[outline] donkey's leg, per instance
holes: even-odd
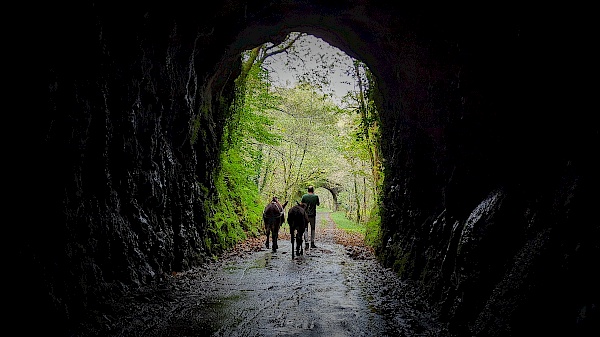
[[[274,225],[273,229],[272,230],[272,251],[275,253],[278,247],[277,243],[278,233],[279,229],[277,225]]]
[[[265,223],[265,226],[266,238],[265,246],[268,250],[269,246],[270,229],[270,227],[268,223],[267,223]]]
[[[303,241],[302,236],[303,234],[299,229],[296,235],[296,251],[297,255],[303,255],[303,251],[302,242]]]
[[[295,256],[294,253],[294,243],[295,239],[294,234],[294,229],[292,225],[290,225],[290,230],[291,244],[292,250],[291,248],[292,258],[293,260]]]

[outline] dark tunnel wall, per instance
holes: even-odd
[[[458,335],[503,336],[557,332],[583,336],[597,329],[599,225],[593,214],[596,187],[598,127],[591,123],[585,97],[589,91],[581,79],[587,68],[586,20],[558,23],[550,17],[509,9],[478,15],[457,8],[432,11],[411,10],[375,1],[331,2],[244,2],[228,1],[196,12],[176,3],[169,6],[141,4],[127,9],[83,2],[67,8],[49,7],[25,19],[30,28],[19,32],[17,40],[35,45],[21,50],[39,59],[29,63],[27,81],[42,83],[41,99],[11,124],[28,139],[10,145],[19,163],[15,173],[14,203],[24,216],[12,229],[11,270],[19,277],[13,288],[26,297],[14,305],[14,315],[39,315],[60,333],[106,301],[160,281],[173,271],[184,270],[204,261],[207,209],[202,203],[214,194],[212,168],[216,166],[221,129],[240,51],[263,42],[282,38],[287,31],[301,30],[319,36],[368,64],[379,81],[386,177],[382,221],[384,245],[376,250],[381,261],[408,279],[417,280],[435,306]],[[195,134],[191,125],[201,126]]]

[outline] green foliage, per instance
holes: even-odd
[[[366,222],[365,227],[365,242],[367,246],[373,247],[376,251],[382,244],[381,219],[379,212],[380,211],[379,207],[375,207],[372,211],[368,221]]]
[[[279,97],[271,93],[269,84],[264,70],[257,66],[250,67],[250,69],[244,81],[238,81],[236,99],[232,108],[232,113],[226,124],[224,148],[227,149],[234,146],[241,146],[240,150],[245,151],[257,151],[251,147],[257,144],[279,144],[281,136],[271,131],[273,123],[272,119],[266,113],[267,110],[272,108],[278,104]]]
[[[357,223],[347,217],[345,211],[331,212],[331,217],[337,227],[346,231],[347,232],[352,233],[356,232],[364,235],[365,239],[365,244],[376,249],[381,246],[380,216],[376,214],[369,216],[370,220],[366,224]]]
[[[374,83],[371,75],[362,63],[355,63],[352,70],[362,82],[360,93],[347,96],[355,101],[346,109],[340,108],[323,89],[328,86],[332,67],[342,59],[339,55],[328,61],[319,55],[322,66],[314,72],[305,72],[296,87],[273,88],[264,64],[268,56],[285,53],[302,60],[306,59],[294,44],[303,34],[292,34],[280,47],[267,44],[255,48],[242,55],[242,72],[235,82],[236,94],[225,120],[221,151],[221,162],[215,173],[217,194],[212,203],[208,237],[204,242],[211,252],[226,250],[249,235],[259,235],[262,229],[262,210],[267,201],[274,195],[293,204],[306,190],[306,186],[332,186],[339,190],[337,201],[341,203],[344,211],[332,213],[335,222],[346,231],[364,233],[367,244],[373,246],[380,245],[379,215],[365,216],[371,208],[377,211],[382,175],[380,164],[378,113],[372,98]],[[198,134],[200,119],[193,122],[192,137],[194,141],[203,135]]]
[[[321,205],[316,207],[317,212],[333,212],[332,210],[325,206],[324,205],[322,202]],[[315,193],[318,194],[319,194],[319,190],[316,190]],[[321,197],[320,195],[321,199],[323,199],[322,196]]]
[[[278,136],[270,132],[268,128],[273,122],[260,111],[272,101],[266,93],[267,89],[264,76],[257,67],[251,67],[244,81],[237,81],[238,86],[235,100],[231,107],[231,112],[224,127],[224,135],[221,150],[220,166],[217,170],[215,185],[217,193],[213,202],[213,216],[209,219],[208,238],[204,243],[212,253],[217,253],[230,248],[234,245],[249,236],[258,236],[262,228],[262,211],[264,206],[260,199],[257,186],[257,179],[262,158],[260,149],[255,144],[278,144]]]
[[[209,222],[209,241],[205,242],[212,252],[219,252],[227,249],[250,236],[259,236],[261,220],[262,206],[259,202],[255,186],[248,178],[250,171],[243,160],[236,151],[231,150],[223,153],[221,162],[222,166],[215,183],[217,192],[214,204],[215,211]]]
[[[343,171],[343,160],[337,151],[337,139],[339,132],[337,125],[341,114],[339,108],[325,95],[319,92],[317,88],[305,83],[292,88],[279,88],[277,92],[280,98],[280,103],[276,109],[270,110],[270,116],[274,122],[273,131],[281,135],[282,143],[276,146],[264,146],[263,151],[265,165],[261,175],[264,188],[261,191],[264,198],[274,194],[289,201],[305,192],[308,185],[319,186],[339,172]]]
[[[364,235],[366,229],[364,225],[360,224],[348,219],[343,211],[336,212],[332,212],[331,215],[332,220],[333,220],[338,228],[342,229],[347,232],[352,233],[359,233]]]

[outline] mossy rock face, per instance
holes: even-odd
[[[396,257],[393,263],[392,269],[398,273],[402,277],[406,278],[410,272],[414,269],[414,258],[411,258],[410,253],[403,253],[399,247],[397,252],[396,250]]]

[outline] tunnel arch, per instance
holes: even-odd
[[[386,101],[388,87],[398,87],[395,83],[398,70],[391,67],[395,64],[393,53],[384,53],[385,48],[391,48],[388,41],[387,45],[378,35],[386,35],[387,30],[385,25],[378,23],[383,18],[389,19],[389,14],[385,14],[378,8],[371,8],[367,11],[362,9],[358,14],[353,6],[336,13],[329,13],[325,11],[316,11],[313,5],[303,6],[299,4],[284,8],[286,15],[265,15],[264,19],[250,20],[236,36],[234,42],[230,44],[227,52],[221,61],[221,65],[213,77],[221,78],[227,69],[232,70],[238,69],[237,58],[242,52],[267,42],[278,44],[282,42],[289,33],[300,32],[312,35],[339,49],[354,59],[360,60],[367,65],[376,78],[377,88],[381,95],[380,103]],[[405,44],[413,44],[412,38],[405,38]],[[406,46],[406,49],[414,50],[416,46]]]
[[[399,38],[404,42],[401,48],[382,37],[392,34],[384,22],[391,19],[390,14],[380,7],[366,9],[362,8],[358,11],[352,5],[338,12],[316,11],[313,5],[296,4],[285,8],[286,16],[266,15],[255,20],[249,20],[238,33],[221,60],[213,78],[223,78],[226,71],[233,71],[233,76],[228,75],[229,79],[235,78],[238,67],[238,57],[242,52],[267,42],[278,44],[284,41],[287,35],[293,32],[302,32],[319,38],[353,58],[364,62],[374,75],[378,94],[375,98],[383,119],[381,128],[399,123],[399,116],[410,110],[399,108],[408,105],[398,101],[403,96],[401,92],[403,86],[399,84],[403,73],[415,72],[415,64],[422,63],[422,68],[426,67],[427,53],[419,47],[411,30],[407,27],[405,32],[406,36]],[[328,190],[336,202],[336,211],[339,205],[337,198],[342,186],[326,182],[319,186]],[[395,54],[409,50],[406,63],[402,64],[394,61]],[[409,118],[400,122],[407,125],[414,122]],[[413,91],[414,84],[405,85],[408,91]],[[401,70],[410,63],[411,70]],[[206,95],[214,94],[214,88],[207,88],[213,91]],[[395,88],[389,92],[387,88]]]
[[[381,71],[371,68],[370,64],[394,64],[385,60],[389,57],[386,53],[376,52],[382,48],[381,41],[375,37],[374,32],[370,26],[377,22],[376,17],[382,13],[377,9],[370,10],[368,15],[363,12],[356,16],[353,8],[346,9],[346,14],[315,13],[313,6],[305,7],[298,5],[284,16],[275,18],[272,22],[267,20],[274,18],[270,16],[265,19],[250,23],[236,36],[236,40],[231,44],[225,57],[221,62],[220,70],[227,69],[227,65],[233,69],[239,68],[236,55],[241,55],[242,52],[267,42],[278,44],[284,41],[288,34],[295,32],[305,33],[319,38],[353,58],[363,61],[373,73],[376,79],[379,96],[376,97],[378,104],[385,101],[380,89],[387,86],[380,79],[379,73],[390,74],[394,72],[387,67]],[[339,184],[326,180],[315,185],[315,187],[322,187],[329,191],[334,200],[335,211],[339,210],[338,194],[344,189]],[[222,72],[217,72],[214,77],[223,77]],[[384,29],[384,25],[378,25],[378,29]]]

